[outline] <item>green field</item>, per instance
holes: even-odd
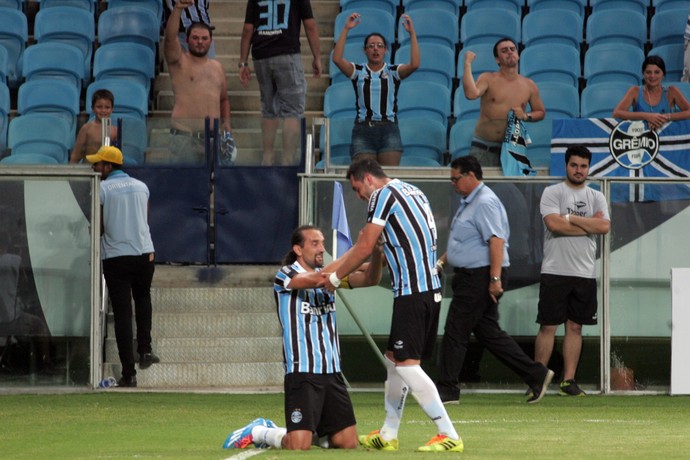
[[[690,458],[690,398],[663,396],[589,396],[582,398],[569,398],[550,394],[537,405],[526,405],[523,395],[509,394],[463,394],[460,406],[449,406],[448,410],[465,443],[465,454],[421,454],[413,451],[436,433],[434,428],[413,399],[409,397],[400,434],[401,451],[392,453],[365,450],[339,451],[314,448],[307,452],[265,450],[251,459],[329,458],[334,459],[394,458],[398,460],[446,457],[474,459],[671,459]],[[249,458],[249,451],[223,450],[221,445],[228,433],[259,416],[270,418],[283,426],[282,394],[219,394],[153,393],[138,391],[114,391],[57,395],[0,395],[0,459],[204,459]],[[354,392],[353,397],[360,434],[380,427],[383,420],[382,392]]]

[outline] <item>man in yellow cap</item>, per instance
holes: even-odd
[[[132,318],[132,298],[134,299],[137,336],[137,349],[139,356],[139,368],[144,369],[161,360],[152,352],[151,341],[152,310],[150,290],[154,269],[154,249],[148,224],[149,190],[145,184],[122,171],[123,157],[122,152],[114,146],[103,146],[94,154],[86,156],[94,171],[99,172],[102,178],[100,189],[101,215],[101,253],[104,275],[109,293],[114,316],[116,341],[122,368],[122,375],[118,382],[119,387],[137,387],[133,343]]]

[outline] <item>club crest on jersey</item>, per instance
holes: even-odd
[[[303,415],[300,409],[297,409],[292,412],[290,416],[291,422],[296,424],[301,422],[303,418]]]
[[[609,139],[609,146],[611,154],[617,163],[626,169],[637,170],[642,168],[654,160],[659,151],[659,141],[658,134],[654,131],[649,129],[644,121],[621,121],[611,132]]]

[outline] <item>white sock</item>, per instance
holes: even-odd
[[[422,370],[421,366],[417,365],[412,366],[397,366],[396,369],[402,378],[409,387],[413,395],[423,410],[432,421],[437,425],[438,433],[445,435],[455,440],[460,439],[441,400],[435,385],[428,375]]]
[[[252,437],[255,444],[265,443],[272,447],[279,449],[282,448],[282,439],[287,433],[287,429],[278,427],[274,428],[271,428],[261,425],[253,428],[252,431]]]
[[[397,438],[405,403],[409,388],[408,387],[396,370],[396,365],[385,356],[385,360],[387,371],[387,379],[385,383],[384,398],[384,404],[386,416],[383,426],[380,431],[381,436],[384,440],[389,441]]]

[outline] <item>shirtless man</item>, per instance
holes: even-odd
[[[230,118],[230,105],[227,92],[226,76],[220,62],[207,56],[212,42],[212,32],[210,27],[204,23],[193,23],[187,30],[187,41],[188,51],[184,51],[178,39],[178,29],[182,10],[192,5],[195,0],[178,0],[166,24],[164,46],[165,56],[170,74],[175,101],[172,113],[170,145],[170,151],[173,162],[181,161],[198,163],[204,161],[204,120],[207,116],[212,120],[220,117],[221,130],[231,131]]]
[[[545,109],[536,84],[530,79],[519,75],[518,70],[519,57],[516,43],[511,38],[502,38],[494,45],[493,53],[500,70],[496,72],[486,72],[481,74],[475,83],[471,66],[476,56],[475,52],[467,51],[464,64],[463,86],[465,97],[471,100],[481,97],[480,106],[480,116],[475,129],[470,154],[476,157],[482,166],[500,166],[500,152],[506,128],[508,112],[512,109],[518,119],[529,122],[542,120],[545,116]],[[532,111],[527,114],[526,109],[528,102]]]

